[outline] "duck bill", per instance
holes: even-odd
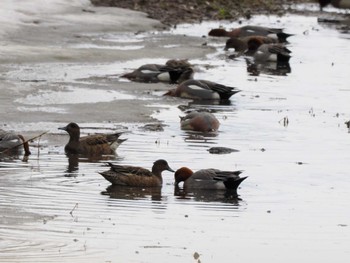
[[[171,172],[176,172],[168,166],[166,170],[170,171]]]
[[[57,129],[67,131],[67,126],[63,127],[60,127]]]

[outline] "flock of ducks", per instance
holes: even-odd
[[[162,172],[167,171],[174,172],[174,178],[176,187],[183,181],[183,187],[190,189],[223,189],[236,191],[242,181],[248,177],[240,177],[241,171],[223,171],[216,169],[204,169],[194,172],[186,166],[174,171],[165,160],[161,159],[154,162],[151,170],[136,166],[120,165],[109,163],[110,169],[100,173],[103,177],[113,185],[137,187],[161,187],[163,183]],[[177,85],[170,90],[163,95],[198,100],[229,100],[231,96],[239,92],[239,89],[210,81],[194,79],[194,68],[187,60],[168,60],[165,65],[155,64],[143,65],[133,71],[122,76],[132,81],[150,83],[163,82]],[[209,36],[227,38],[225,50],[235,49],[236,56],[252,56],[255,62],[261,63],[273,59],[278,62],[288,63],[291,51],[286,46],[287,38],[291,36],[280,29],[255,26],[244,26],[228,31],[222,28],[213,29],[209,32]],[[69,140],[64,149],[67,155],[98,156],[115,154],[116,148],[127,139],[119,139],[123,132],[118,132],[111,134],[98,134],[81,137],[79,125],[72,122],[66,126],[58,129],[66,131],[69,135]],[[214,115],[208,112],[191,111],[180,120],[181,129],[202,132],[212,132],[218,130],[220,123]],[[30,155],[29,145],[22,135],[0,129],[0,154],[17,154],[23,150],[26,156]],[[350,0],[319,0],[321,9],[328,4],[338,7],[350,7]]]
[[[228,86],[208,80],[198,79],[194,79],[194,67],[186,60],[176,60],[172,59],[163,64],[147,64],[121,76],[132,81],[147,83],[155,83],[160,82],[176,85],[170,89],[163,95],[188,99],[206,101],[216,100],[221,101],[227,101],[235,94],[241,91],[237,88]],[[281,62],[288,62],[290,57],[290,51],[285,47],[287,39],[291,34],[284,33],[282,29],[271,28],[256,26],[245,26],[231,31],[227,31],[221,28],[211,30],[208,36],[219,37],[227,37],[226,50],[234,48],[238,55],[253,55],[255,60],[259,62],[264,62],[271,59],[272,55],[276,55],[276,61]],[[182,167],[174,173],[175,185],[177,187],[183,182],[183,189],[223,189],[233,191],[236,193],[239,186],[247,177],[240,177],[241,171],[223,171],[216,169],[204,169],[194,172],[189,167]],[[100,173],[103,177],[114,185],[121,185],[147,187],[161,186],[163,181],[161,175],[163,171],[167,171],[174,172],[165,160],[158,160],[154,163],[151,171],[145,169],[141,167],[120,165],[109,163],[111,169]],[[181,129],[207,133],[218,131],[220,124],[219,120],[212,113],[205,111],[200,112],[192,110],[183,117],[180,117],[180,125]]]
[[[193,173],[188,167],[183,167],[175,171],[170,167],[166,160],[160,159],[154,162],[151,170],[136,166],[120,165],[109,163],[110,169],[99,173],[114,186],[118,186],[139,187],[143,188],[152,187],[161,187],[163,183],[162,172],[166,170],[174,173],[175,184],[177,187],[180,182],[184,182],[184,189],[222,189],[231,190],[230,194],[237,194],[237,189],[239,185],[246,177],[239,177],[241,171],[222,171],[215,169],[203,169]],[[118,138],[124,133],[120,132],[109,134],[97,134],[84,136],[80,137],[80,128],[78,124],[74,123],[70,123],[66,126],[57,129],[66,131],[69,135],[69,140],[65,147],[65,152],[68,157],[76,156],[87,157],[95,157],[115,154],[116,150],[120,144],[126,140]],[[0,154],[18,154],[24,149],[25,155],[30,155],[28,141],[21,135],[8,131],[0,130]]]
[[[204,169],[194,172],[186,166],[174,171],[165,160],[161,159],[154,162],[151,170],[136,166],[120,165],[109,163],[109,170],[99,173],[114,186],[143,187],[161,187],[163,183],[162,172],[167,171],[173,172],[176,188],[183,181],[183,189],[224,189],[237,195],[237,188],[246,177],[240,177],[241,171],[223,171],[216,169]],[[178,60],[172,59],[163,64],[147,64],[121,76],[132,81],[147,83],[155,83],[160,82],[177,85],[167,91],[164,95],[202,101],[227,101],[234,95],[241,91],[237,88],[206,80],[194,78],[194,67],[186,60]],[[269,52],[281,56],[286,52],[285,41],[291,35],[285,33],[280,29],[276,29],[253,26],[246,26],[230,31],[222,29],[214,29],[209,32],[209,36],[222,37],[229,37],[225,49],[234,48],[239,55],[255,54],[255,59],[268,59],[263,57]],[[67,156],[82,156],[93,157],[115,154],[116,150],[126,139],[121,139],[122,132],[107,134],[97,134],[80,137],[80,126],[73,122],[64,127],[58,128],[68,133],[70,139],[64,148]],[[220,124],[219,120],[210,112],[192,110],[179,119],[181,129],[205,133],[218,131]],[[23,145],[26,156],[30,154],[28,143],[22,136],[0,130],[0,149],[20,149],[19,145]]]

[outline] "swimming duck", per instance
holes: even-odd
[[[193,111],[183,117],[180,117],[180,121],[181,129],[185,130],[189,130],[203,132],[208,132],[217,131],[220,125],[220,123],[216,117],[211,113],[207,112],[201,112]]]
[[[346,8],[350,8],[350,0],[319,0],[320,8],[322,11],[323,7],[324,7],[328,5],[328,4],[332,4],[334,7],[348,9]]]
[[[186,60],[176,60],[172,59],[167,61],[165,65],[161,64],[149,64],[143,65],[137,69],[130,73],[122,75],[122,77],[127,78],[133,81],[140,82],[151,83],[164,82],[172,84],[176,83],[180,83],[185,80],[192,78],[194,73],[193,69],[190,63]]]
[[[18,151],[22,148],[18,148],[23,145],[23,148],[26,156],[30,155],[31,153],[29,149],[29,146],[28,141],[25,140],[23,136],[11,131],[7,131],[0,129],[0,152],[6,152],[10,151],[12,153],[18,153]]]
[[[163,181],[161,173],[166,170],[174,172],[169,166],[166,160],[160,159],[155,161],[152,167],[152,171],[141,167],[124,165],[116,165],[109,162],[110,170],[100,173],[105,179],[114,185],[119,185],[137,187],[158,187],[162,186]]]
[[[243,172],[241,171],[223,171],[216,169],[202,169],[194,172],[190,169],[186,167],[182,167],[175,172],[175,184],[177,187],[180,182],[184,182],[183,187],[189,189],[203,189],[221,190],[225,189],[236,190],[242,181],[243,181],[248,177],[242,177],[238,176]]]
[[[198,100],[228,100],[231,96],[240,91],[236,88],[227,86],[213,82],[205,80],[197,80],[191,79],[183,82],[174,89],[172,89],[163,95],[167,95],[171,96],[191,99]]]
[[[80,137],[80,128],[78,124],[71,122],[67,126],[58,128],[58,129],[66,131],[70,137],[69,142],[65,146],[65,150],[66,154],[77,154],[94,156],[101,155],[108,155],[115,154],[115,151],[122,142],[127,139],[119,139],[120,135],[124,132],[120,132],[112,134],[101,134],[91,135]]]
[[[225,29],[221,28],[212,29],[208,34],[209,36],[222,37],[237,37],[258,36],[268,36],[273,38],[278,39],[279,42],[286,42],[288,37],[292,36],[292,34],[290,34],[283,32],[283,29],[277,28],[273,28],[258,26],[251,26],[247,25],[249,26],[245,26],[237,28],[236,28],[230,31],[226,31]]]

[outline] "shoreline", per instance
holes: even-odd
[[[182,58],[193,59],[203,57],[213,50],[209,47],[197,47],[202,39],[198,37],[182,36],[171,36],[163,37],[155,33],[160,29],[164,29],[164,25],[158,21],[147,18],[146,14],[119,8],[95,7],[87,0],[81,5],[82,1],[55,0],[40,9],[35,8],[41,4],[42,0],[36,0],[26,5],[22,5],[20,10],[14,8],[15,4],[8,0],[4,6],[3,12],[13,14],[16,19],[4,16],[2,18],[10,23],[2,23],[0,30],[2,37],[0,48],[0,72],[3,77],[0,92],[0,108],[2,120],[0,127],[31,132],[49,130],[55,134],[58,125],[71,122],[84,123],[146,123],[155,121],[151,116],[157,108],[156,104],[163,104],[158,97],[149,95],[155,90],[167,92],[169,85],[163,84],[149,84],[119,81],[117,76],[139,66],[154,61]],[[168,49],[175,39],[183,44],[180,46]],[[170,100],[165,103],[176,105],[174,100]]]

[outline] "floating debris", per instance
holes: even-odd
[[[150,123],[152,124],[147,124],[139,128],[145,131],[164,131],[164,127],[167,126],[161,123]]]
[[[224,147],[212,147],[208,149],[208,152],[212,154],[228,154],[234,152],[238,152],[240,151],[232,148]]]

